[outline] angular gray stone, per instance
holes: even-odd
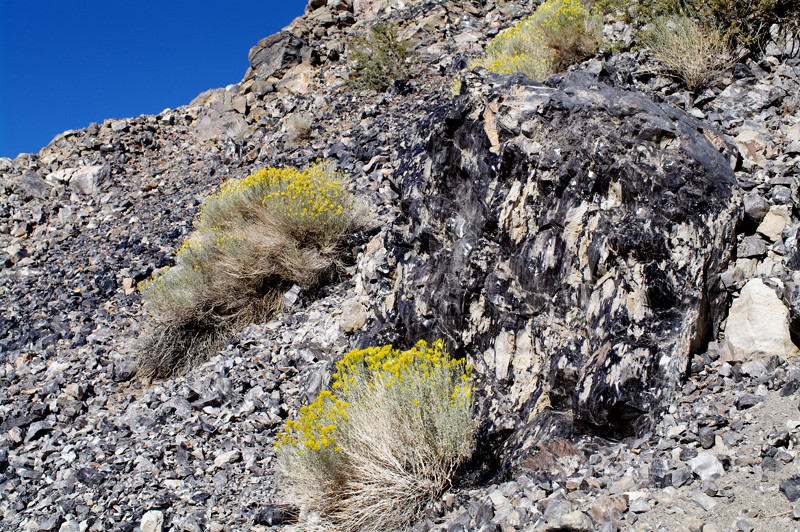
[[[47,185],[44,179],[36,172],[27,169],[14,183],[14,187],[21,195],[26,200],[33,198],[42,198],[46,196],[47,192]]]
[[[763,239],[756,235],[752,235],[744,238],[738,249],[737,254],[739,258],[743,258],[762,257],[766,255],[767,251],[767,246]]]
[[[753,193],[749,193],[743,196],[743,204],[746,217],[750,220],[756,223],[760,223],[769,210],[769,204],[762,196],[754,192]]]
[[[792,192],[790,188],[782,185],[776,185],[772,190],[772,201],[777,204],[792,204]]]

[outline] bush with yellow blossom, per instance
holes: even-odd
[[[294,499],[299,501],[306,512],[318,512],[335,529],[389,531],[401,530],[446,488],[457,466],[471,454],[473,443],[473,369],[463,361],[450,358],[441,339],[429,344],[422,340],[406,352],[394,349],[391,345],[352,351],[337,363],[330,391],[322,391],[315,401],[301,409],[297,418],[288,421],[276,441],[282,469],[292,488]]]
[[[229,181],[204,201],[192,233],[177,252],[175,265],[156,272],[151,279],[140,285],[140,293],[154,322],[151,331],[145,335],[139,347],[139,376],[160,378],[185,371],[194,363],[207,357],[232,332],[255,321],[269,317],[281,308],[283,291],[295,284],[305,289],[314,286],[336,269],[338,262],[337,245],[356,223],[351,195],[347,192],[348,178],[330,164],[320,160],[301,170],[294,168],[266,168],[242,179]]]
[[[540,81],[553,74],[562,71],[572,64],[579,62],[595,53],[599,45],[602,30],[601,17],[592,14],[586,3],[581,0],[548,0],[537,8],[533,14],[519,23],[499,33],[487,46],[482,57],[471,63],[471,69],[480,66],[501,74],[524,73],[532,79]]]

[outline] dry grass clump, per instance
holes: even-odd
[[[651,48],[657,60],[663,65],[666,72],[675,75],[684,81],[690,90],[695,91],[713,82],[732,65],[733,61],[726,40],[718,30],[705,30],[691,18],[679,16],[657,18],[653,21],[649,30],[644,36],[644,43]]]
[[[296,142],[311,137],[311,121],[308,115],[300,113],[291,113],[284,118],[284,126],[288,139],[292,142]]]
[[[289,420],[276,442],[282,468],[295,497],[305,512],[318,512],[335,530],[358,531],[394,531],[406,529],[426,506],[446,488],[457,466],[472,453],[474,427],[472,420],[473,398],[472,367],[450,358],[441,339],[430,345],[421,340],[414,348],[401,352],[388,346],[352,351],[338,363],[331,391],[323,391],[313,403],[301,409],[297,420]]]
[[[193,232],[176,253],[176,265],[157,272],[139,288],[149,314],[153,320],[152,331],[145,335],[139,347],[138,372],[141,378],[162,378],[184,371],[213,352],[230,333],[250,323],[269,317],[281,308],[283,292],[293,284],[309,289],[322,280],[337,266],[337,244],[351,229],[354,223],[353,202],[347,191],[347,178],[330,164],[319,161],[302,171],[292,168],[267,168],[242,179],[224,183],[218,192],[204,201]]]
[[[541,80],[591,56],[597,51],[602,33],[602,26],[600,17],[593,15],[582,0],[548,0],[537,8],[534,14],[512,27],[501,32],[488,44],[482,57],[472,63],[471,68],[480,66],[502,74],[521,72],[535,80]]]
[[[763,52],[767,44],[773,38],[771,27],[775,24],[779,25],[784,36],[800,29],[800,3],[796,0],[601,0],[605,3],[622,3],[623,8],[634,17],[648,22],[663,16],[685,16],[697,20],[702,27],[715,28],[734,48],[742,46],[753,52]]]

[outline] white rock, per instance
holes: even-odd
[[[787,321],[788,310],[772,289],[768,287],[759,279],[751,279],[743,288],[739,297],[734,300],[730,309],[725,331],[727,340],[736,348],[741,348],[747,358],[751,359],[776,355],[783,357],[794,355],[797,351],[791,340]]]
[[[768,212],[757,229],[757,232],[768,238],[771,242],[775,242],[781,237],[781,233],[786,226],[791,222],[789,207],[785,205],[773,205]]]
[[[79,193],[89,195],[96,193],[99,189],[99,185],[109,177],[110,171],[108,165],[89,165],[81,168],[75,171],[72,175],[69,182],[72,189]]]
[[[495,367],[496,377],[501,380],[507,378],[509,365],[515,350],[515,335],[514,331],[508,331],[502,330],[496,339],[494,347],[495,351]]]
[[[489,497],[495,507],[499,507],[503,504],[508,502],[508,500],[502,493],[499,489],[496,489],[490,493]]]
[[[223,453],[214,459],[214,465],[217,467],[221,467],[226,464],[238,461],[241,457],[240,451],[236,450]]]
[[[743,158],[754,162],[762,165],[765,159],[763,154],[768,145],[761,132],[753,129],[744,129],[738,136],[733,139],[739,151]]]
[[[697,491],[692,494],[692,499],[705,510],[708,511],[714,508],[717,504],[711,497],[704,493],[699,491]]]
[[[146,512],[143,516],[140,526],[141,532],[162,532],[164,519],[163,513],[160,511],[155,510]]]
[[[724,475],[724,469],[721,463],[716,457],[709,453],[703,452],[694,458],[689,460],[688,464],[692,472],[702,480],[712,480],[720,477]]]
[[[342,313],[339,324],[340,330],[344,333],[351,333],[361,328],[365,323],[367,319],[367,314],[366,309],[362,303],[356,298],[352,298],[345,301],[342,306]]]

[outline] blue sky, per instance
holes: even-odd
[[[226,1],[128,0],[0,0],[0,157],[15,157],[22,152],[37,152],[62,131],[81,128],[108,118],[122,118],[155,113],[189,103],[201,91],[240,82],[248,66],[247,53],[262,38],[276,32],[303,13],[307,0],[232,0]]]

